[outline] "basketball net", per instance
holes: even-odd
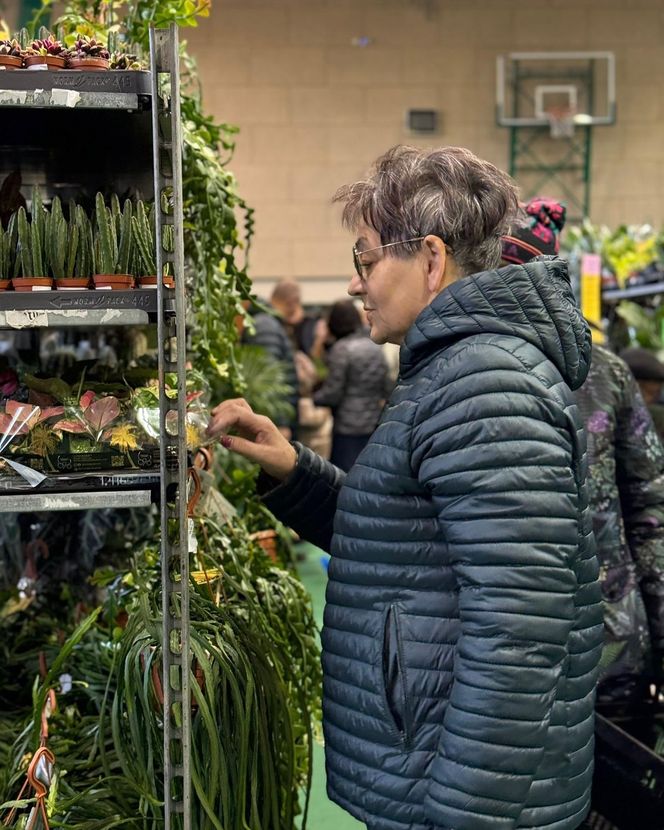
[[[546,111],[546,116],[549,123],[550,133],[551,138],[555,139],[570,138],[574,135],[575,124],[574,122],[575,110],[568,107],[553,107]]]

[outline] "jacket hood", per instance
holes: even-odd
[[[481,333],[500,334],[521,338],[538,348],[557,368],[571,389],[581,386],[589,370],[591,351],[590,330],[575,302],[568,276],[567,263],[555,257],[541,257],[523,265],[511,265],[462,278],[443,291],[421,312],[408,332],[401,349],[400,363],[402,376],[406,376],[431,354],[460,339]]]

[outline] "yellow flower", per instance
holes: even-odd
[[[197,426],[191,423],[187,423],[185,428],[186,436],[186,443],[189,450],[196,449],[202,445],[204,441],[204,435],[202,430]]]
[[[108,437],[111,446],[118,448],[122,452],[138,449],[139,445],[135,435],[135,427],[130,424],[122,424],[109,430]]]

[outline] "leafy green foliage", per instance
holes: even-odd
[[[191,606],[193,663],[191,673],[193,738],[192,749],[194,800],[193,826],[198,829],[293,830],[298,807],[298,789],[308,781],[312,743],[311,710],[319,713],[321,676],[310,603],[300,582],[285,570],[275,567],[238,522],[222,527],[208,518],[195,520],[199,550],[194,563]],[[120,576],[115,570],[100,571],[94,580],[107,591],[104,605],[64,633],[64,645],[52,636],[45,650],[49,672],[34,688],[31,714],[26,718],[0,719],[0,757],[6,761],[0,779],[0,803],[16,796],[27,758],[36,745],[39,716],[49,687],[58,692],[58,710],[49,720],[49,745],[57,760],[52,804],[52,826],[78,830],[105,830],[114,826],[151,830],[162,828],[161,634],[158,588],[160,578],[158,551],[150,544],[138,551],[129,570]],[[46,606],[40,618],[43,631],[61,629],[62,621],[52,619]]]

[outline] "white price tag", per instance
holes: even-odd
[[[195,527],[193,518],[188,518],[188,553],[195,553],[197,550],[197,539],[195,533]]]

